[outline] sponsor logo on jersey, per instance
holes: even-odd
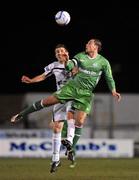
[[[98,67],[98,64],[97,63],[93,63],[92,67],[93,66],[94,67]]]

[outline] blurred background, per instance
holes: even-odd
[[[129,140],[131,153],[125,152],[121,155],[119,151],[119,156],[130,157],[134,155],[138,156],[139,128],[139,97],[138,74],[138,60],[137,56],[138,50],[139,14],[139,7],[137,2],[133,4],[113,2],[112,4],[103,4],[96,3],[93,5],[87,4],[82,7],[75,7],[70,4],[69,7],[58,5],[29,4],[27,3],[2,5],[0,30],[1,34],[0,59],[0,78],[1,76],[0,87],[0,141],[10,139],[19,140],[19,145],[23,138],[46,138],[51,139],[51,131],[49,124],[52,118],[51,111],[52,107],[37,113],[34,113],[28,116],[25,121],[12,125],[10,123],[10,118],[24,107],[48,95],[56,90],[55,79],[53,76],[42,82],[29,85],[21,83],[21,79],[22,75],[33,77],[44,72],[44,67],[55,60],[54,50],[56,45],[64,42],[69,50],[71,59],[78,52],[85,50],[85,45],[89,39],[94,37],[102,40],[102,49],[101,54],[109,60],[111,64],[114,78],[116,83],[117,91],[121,93],[122,97],[122,101],[118,103],[114,101],[103,77],[95,90],[96,96],[92,111],[88,117],[83,132],[82,139],[89,139],[88,141],[95,139],[104,139],[107,145],[109,140]],[[62,27],[55,23],[55,14],[60,10],[64,10],[69,12],[71,16],[71,22],[66,26]],[[8,156],[23,156],[22,151],[17,153],[6,150]],[[7,141],[5,147],[6,149],[11,142]],[[0,156],[6,156],[1,149]],[[95,143],[101,146],[98,141]],[[99,156],[103,156],[103,151]],[[115,144],[115,141],[110,142]]]

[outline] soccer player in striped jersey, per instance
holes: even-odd
[[[64,62],[65,60],[62,55],[66,53],[68,57],[68,51],[64,44],[58,44],[55,49],[55,55],[58,61],[55,61],[44,67],[44,71],[43,73],[32,78],[29,77],[25,75],[22,76],[21,81],[24,83],[30,84],[33,83],[37,83],[43,81],[47,78],[52,75],[54,75],[56,80],[56,86],[58,91],[62,86],[63,86],[66,81],[70,79],[72,75],[70,71],[70,73],[65,70],[65,64]],[[55,172],[57,168],[60,164],[60,155],[61,137],[61,133],[63,126],[63,122],[64,124],[67,119],[67,117],[72,117],[72,112],[70,112],[71,102],[66,102],[68,103],[64,104],[59,103],[53,106],[53,121],[52,125],[53,133],[52,146],[53,152],[52,159],[51,172]],[[73,160],[71,165],[72,167],[75,163]],[[65,131],[66,131],[65,127],[64,130]],[[75,76],[75,71],[74,74]]]

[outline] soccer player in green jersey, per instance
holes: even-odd
[[[67,138],[62,141],[62,143],[67,149],[67,151],[71,152],[72,150],[73,139],[75,132],[75,127],[78,127],[79,132],[77,133],[81,135],[81,130],[85,121],[87,114],[91,111],[92,101],[94,97],[94,92],[96,85],[97,85],[102,74],[104,75],[110,91],[111,91],[112,95],[112,96],[116,97],[120,102],[121,98],[121,95],[116,90],[115,82],[113,78],[111,67],[109,61],[101,55],[99,53],[100,50],[102,45],[100,40],[96,39],[90,39],[86,45],[86,47],[85,52],[78,53],[72,60],[69,60],[67,55],[62,55],[65,56],[66,62],[65,66],[68,71],[72,70],[74,67],[78,67],[78,72],[74,79],[69,80],[62,88],[46,98],[45,98],[34,103],[29,107],[25,109],[11,118],[11,122],[15,122],[23,118],[28,114],[33,112],[38,111],[46,107],[59,103],[65,103],[72,100],[72,108],[75,112],[74,115],[75,123],[72,119],[68,125]]]

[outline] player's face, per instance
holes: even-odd
[[[86,51],[87,53],[91,53],[97,50],[97,46],[95,44],[94,40],[92,40],[88,41],[88,43],[86,45]]]
[[[65,62],[67,60],[68,54],[67,50],[65,48],[61,47],[62,48],[56,48],[55,51],[55,55],[59,62]]]

